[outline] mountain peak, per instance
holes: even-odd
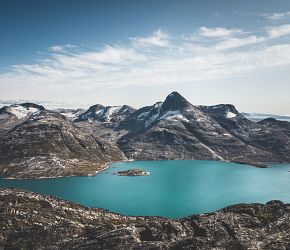
[[[27,103],[22,103],[17,106],[21,106],[24,107],[28,109],[30,108],[34,108],[42,111],[46,109],[41,105],[35,104],[36,103],[31,103],[25,102]]]
[[[9,116],[11,115],[17,118],[18,119],[22,119],[26,118],[32,114],[37,112],[45,110],[45,109],[43,106],[32,103],[24,103],[20,104],[15,104],[8,106],[4,106],[4,107],[0,109],[0,114],[5,114]]]
[[[178,110],[183,109],[191,105],[183,96],[178,93],[178,92],[175,91],[173,92],[167,96],[165,100],[162,105],[161,112],[165,111],[166,110]]]

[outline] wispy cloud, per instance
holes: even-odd
[[[290,36],[290,24],[273,27],[262,27],[263,35],[251,34],[240,29],[228,29],[224,27],[209,28],[201,27],[194,33],[195,39],[186,39],[184,35],[174,36],[159,29],[149,36],[130,38],[122,43],[107,45],[101,48],[76,50],[66,45],[56,45],[51,51],[50,55],[33,64],[24,64],[12,65],[10,70],[0,75],[0,98],[9,98],[15,93],[21,93],[21,89],[30,90],[32,94],[31,98],[37,98],[39,93],[44,93],[52,94],[73,89],[77,91],[97,91],[99,87],[109,88],[123,86],[146,86],[191,83],[202,80],[219,79],[229,76],[233,76],[271,67],[278,67],[290,65],[290,44],[280,38],[284,36]],[[67,53],[63,53],[64,48]],[[5,96],[9,93],[9,97]]]
[[[220,27],[214,28],[200,27],[199,32],[198,30],[198,35],[200,36],[212,38],[217,37],[225,37],[229,36],[238,35],[242,33],[242,30],[238,29],[229,29]]]
[[[135,37],[131,38],[131,40],[136,46],[147,47],[157,46],[158,47],[165,47],[169,46],[169,37],[168,33],[160,29],[159,29],[153,33],[152,36],[144,37]]]
[[[288,18],[290,18],[290,11],[286,11],[288,12],[278,13],[274,13],[262,14],[261,16],[269,20],[276,21],[276,20],[280,20]]]
[[[78,46],[69,44],[65,44],[63,45],[55,45],[48,48],[49,51],[54,52],[62,52],[66,50],[67,49],[75,48]]]
[[[286,24],[284,25],[283,25],[275,27],[270,27],[266,29],[268,33],[271,38],[278,38],[283,36],[290,35],[290,24]]]
[[[2,100],[0,98],[0,108],[4,106],[8,106],[16,104],[29,103],[36,103],[34,104],[42,105],[49,109],[52,108],[61,108],[65,107],[78,108],[83,108],[88,106],[88,104],[81,103],[77,102],[72,102],[58,101],[58,102],[46,100],[28,99],[20,99]]]

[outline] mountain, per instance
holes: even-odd
[[[87,110],[62,110],[50,111],[33,104],[24,104],[2,108],[0,115],[2,123],[0,137],[0,174],[10,177],[32,178],[92,174],[103,168],[107,162],[122,160],[150,160],[173,159],[211,159],[246,163],[262,167],[267,162],[290,162],[290,123],[285,121],[278,121],[272,118],[254,122],[244,117],[232,104],[222,104],[211,106],[199,106],[193,105],[177,92],[173,92],[162,102],[158,102],[152,105],[136,109],[126,105],[120,106],[104,106],[99,104],[92,106]]]
[[[31,178],[50,177],[94,174],[99,170],[103,168],[105,164],[111,161],[124,160],[123,154],[115,146],[108,143],[87,133],[81,129],[77,127],[69,120],[65,117],[55,112],[44,110],[30,115],[28,119],[5,134],[0,137],[0,175],[18,178]]]
[[[99,121],[101,122],[113,124],[118,123],[123,120],[129,115],[135,111],[135,109],[127,105],[119,106],[105,106],[98,104],[91,106],[88,110],[76,117],[75,122],[88,121]]]
[[[288,115],[277,115],[271,114],[255,113],[247,113],[243,112],[242,115],[246,117],[246,118],[255,122],[258,122],[265,119],[269,118],[273,118],[277,120],[286,121],[290,122],[290,116]]]
[[[124,216],[106,211],[102,209],[85,207],[77,204],[52,197],[15,189],[1,189],[0,190],[0,213],[1,217],[0,224],[0,249],[7,249],[131,249],[198,249],[202,250],[215,249],[290,249],[289,233],[290,229],[290,206],[280,201],[271,201],[265,204],[239,204],[230,206],[212,213],[195,215],[180,219],[168,219],[160,217],[142,217]]]
[[[225,104],[207,107],[203,106],[195,106],[190,103],[177,92],[173,92],[168,96],[164,102],[159,102],[152,106],[142,108],[134,112],[120,124],[119,129],[128,129],[128,133],[121,137],[117,142],[119,147],[129,159],[136,159],[140,160],[147,159],[209,159],[233,161],[255,161],[284,160],[287,158],[285,154],[276,156],[270,151],[265,150],[266,147],[256,147],[250,144],[245,138],[253,135],[248,132],[255,128],[260,128],[260,126],[242,116],[233,105]]]
[[[30,103],[24,103],[20,104],[16,104],[9,106],[5,106],[0,109],[0,134],[8,131],[18,124],[22,122],[32,114],[44,110],[44,107],[36,104]]]
[[[63,115],[69,119],[73,121],[74,120],[83,113],[86,111],[83,109],[67,109],[61,108],[59,109],[51,110],[53,111],[61,114],[62,115]]]

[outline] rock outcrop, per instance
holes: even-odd
[[[280,201],[271,201],[266,204],[241,204],[233,205],[212,213],[195,215],[180,219],[167,219],[159,217],[134,217],[118,215],[101,209],[92,209],[69,202],[51,197],[15,189],[0,189],[0,248],[7,249],[199,249],[203,250],[216,249],[290,249],[290,206]]]

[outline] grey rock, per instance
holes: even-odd
[[[17,126],[7,133],[1,136],[0,145],[0,174],[7,177],[20,178],[37,178],[66,176],[77,175],[91,175],[104,168],[105,164],[112,161],[123,160],[124,156],[115,146],[89,134],[78,128],[69,120],[65,117],[55,112],[44,110],[39,113],[33,114],[24,122]]]
[[[290,206],[280,201],[271,201],[266,204],[239,204],[227,207],[212,213],[195,215],[180,219],[168,219],[160,217],[140,217],[124,216],[112,213],[102,209],[89,208],[51,197],[15,189],[2,189],[0,191],[0,248],[13,249],[205,249],[290,249]]]

